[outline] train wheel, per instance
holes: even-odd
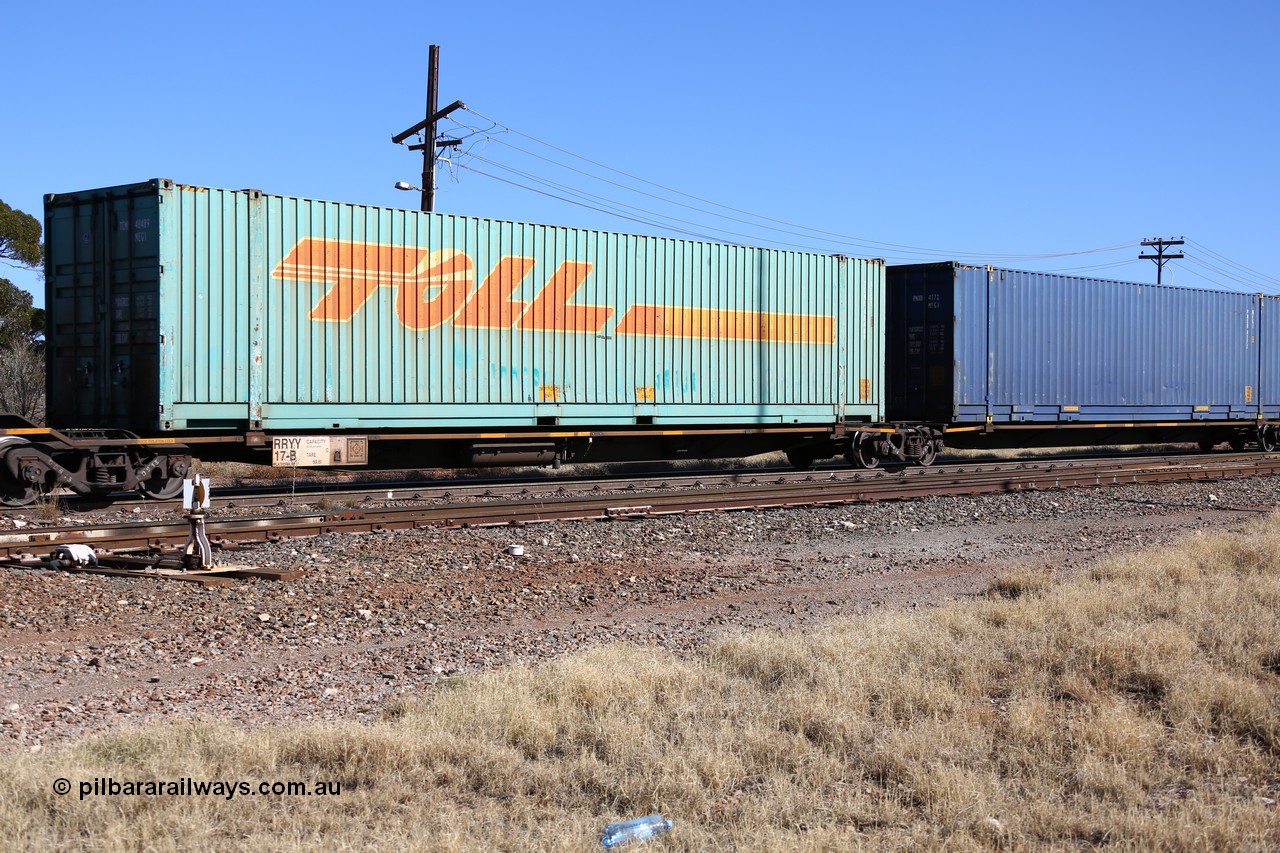
[[[1236,435],[1231,438],[1228,443],[1230,448],[1233,452],[1240,452],[1244,450],[1246,442],[1243,436]]]
[[[1270,426],[1264,426],[1259,429],[1258,439],[1260,447],[1263,452],[1270,453],[1275,451],[1277,446],[1277,437],[1274,428]]]
[[[174,498],[182,493],[184,483],[184,479],[180,477],[165,478],[161,477],[152,477],[139,483],[139,489],[147,497],[158,500],[166,500]]]
[[[936,460],[938,453],[936,444],[931,440],[927,440],[924,444],[923,452],[917,462],[921,467],[931,467]]]
[[[0,474],[0,505],[11,507],[23,507],[34,503],[41,493],[34,485],[18,483],[5,474]]]
[[[161,456],[153,457],[140,469],[135,470],[139,474],[145,471],[147,475],[139,477],[138,488],[146,497],[159,500],[167,500],[182,494],[185,474],[189,471],[189,462],[185,456],[171,457]]]
[[[853,445],[846,455],[847,460],[856,467],[867,469],[873,469],[879,466],[880,458],[874,451],[873,440],[870,436],[857,435],[854,439]]]
[[[30,443],[24,439],[13,437],[7,437],[3,444],[7,445],[4,454],[0,456],[0,505],[12,507],[23,507],[33,503],[46,492],[44,474],[48,473],[41,464],[24,464],[19,467],[19,477],[15,477],[10,471],[7,455]]]
[[[1218,442],[1207,439],[1203,439],[1198,442],[1199,452],[1206,453],[1212,452],[1217,445]]]

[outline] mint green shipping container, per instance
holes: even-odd
[[[652,433],[690,428],[816,428],[881,421],[884,416],[884,264],[879,261],[410,211],[198,187],[156,181],[46,196],[49,423],[54,426],[116,428],[144,435],[232,435],[352,431],[372,435],[408,432],[480,437],[494,432],[615,429]]]

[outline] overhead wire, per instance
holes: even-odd
[[[471,108],[463,108],[447,118],[458,130],[452,135],[466,144],[446,161],[455,180],[463,170],[524,190],[610,216],[700,240],[761,244],[821,253],[857,253],[849,250],[878,252],[891,261],[949,260],[983,262],[1047,261],[1113,252],[1138,247],[1138,240],[1070,252],[1014,253],[955,251],[881,241],[811,227],[747,211],[673,188],[600,162],[518,130]],[[741,231],[652,209],[593,192],[515,166],[479,152],[491,143],[595,182],[669,206],[764,231]],[[1215,262],[1185,254],[1193,268],[1186,271],[1202,280],[1233,289],[1244,287],[1273,292],[1280,290],[1280,280],[1238,263],[1194,241],[1186,242]],[[510,141],[504,136],[517,136],[579,162],[662,192],[654,192],[576,166]],[[1095,264],[1059,267],[1052,272],[1089,272],[1131,266],[1142,261],[1133,258]],[[504,177],[466,162],[475,161],[518,178]],[[457,112],[469,113],[488,126],[458,118]],[[790,236],[807,242],[790,241]]]
[[[1181,266],[1172,270],[1172,276],[1178,276],[1179,283],[1187,277],[1194,278],[1199,286],[1217,290],[1239,291],[1243,289],[1238,283],[1224,281],[1213,275],[1197,268],[1194,262],[1190,264]]]
[[[1135,246],[1138,241],[1133,240],[1114,245],[1070,252],[1024,254],[946,250],[880,241],[810,227],[754,213],[697,196],[615,168],[513,128],[468,107],[463,110],[510,134],[519,136],[573,158],[643,184],[724,210],[782,227],[780,232],[813,239],[816,234],[822,241],[844,246],[854,245],[878,252],[893,250],[892,254],[910,257],[959,258],[981,258],[994,261],[1039,260],[1107,252]],[[606,183],[626,191],[648,196],[670,204],[757,227],[757,223],[669,199],[583,170],[501,139],[494,137],[496,143],[592,179]],[[450,120],[473,132],[479,130],[452,116]]]
[[[750,226],[759,227],[758,223],[736,217],[726,216],[699,207],[668,199],[656,194],[634,188],[618,182],[607,179],[573,167],[520,146],[513,145],[504,140],[495,138],[493,141],[519,152],[591,179],[611,185],[628,192],[632,192],[641,195],[660,201],[660,202],[711,215]],[[712,229],[731,236],[745,237],[756,240],[765,240],[783,245],[793,246],[811,251],[829,251],[829,249],[793,243],[778,241],[776,237],[742,233],[719,228],[712,227]],[[785,229],[773,229],[780,232],[811,239],[814,234],[828,234],[832,233],[800,226],[795,226],[804,230],[800,231]],[[652,215],[682,223],[706,226],[701,224],[659,213],[620,202],[612,202],[622,206],[637,210],[644,210]],[[856,238],[846,238],[841,235],[837,235],[843,238],[839,240],[823,240],[831,245],[849,249],[849,244],[862,245]],[[491,165],[519,172],[513,167],[509,167],[492,160],[484,160]],[[951,257],[960,253],[939,251],[933,252],[940,257]],[[551,181],[562,189],[577,193],[583,191],[574,191],[566,185]],[[583,192],[582,194],[603,200],[602,196]],[[878,251],[883,246],[866,243]],[[526,177],[531,177],[530,173],[522,172]],[[679,193],[676,189],[671,191]],[[766,217],[757,217],[767,219]]]
[[[1195,248],[1218,261],[1238,270],[1252,279],[1268,283],[1275,286],[1280,287],[1280,278],[1268,275],[1238,263],[1214,251],[1205,245],[1194,240],[1186,240],[1186,244]]]
[[[636,217],[626,215],[616,211],[594,206],[581,201],[576,201],[545,190],[541,190],[518,182],[485,172],[465,164],[456,164],[461,168],[503,183],[533,192],[541,195],[584,207],[603,213],[641,224],[659,227],[666,227],[658,223]],[[712,237],[680,229],[674,229],[681,233],[702,240],[713,241]]]
[[[1189,265],[1210,271],[1230,281],[1233,285],[1223,285],[1233,289],[1239,289],[1242,285],[1247,289],[1271,293],[1280,292],[1280,287],[1272,283],[1243,277],[1221,267],[1206,261],[1193,255],[1186,255],[1184,259]],[[1195,272],[1200,278],[1222,284],[1220,280],[1202,272]]]
[[[704,239],[722,242],[735,242],[724,237],[742,238],[756,242],[773,240],[770,236],[729,230],[664,214],[645,208],[616,201],[562,184],[478,155],[472,154],[473,158],[499,169],[519,175],[528,180],[566,192],[581,198],[589,198],[608,207],[619,207],[647,215],[676,225],[665,225],[660,221],[650,221],[655,225],[677,229],[685,233],[696,233],[703,234]],[[831,252],[830,247],[791,243],[785,245],[813,252]],[[682,226],[688,226],[706,229],[722,236],[707,235],[703,232],[689,232]]]
[[[1071,272],[1088,272],[1129,266],[1143,263],[1135,258],[1111,262],[1090,265],[1061,267],[1055,267],[1044,271],[1054,273]]]
[[[514,149],[590,178],[669,204],[688,209],[708,213],[703,209],[677,202],[673,202],[658,195],[628,187],[622,184],[598,177],[550,159],[516,146],[510,146]],[[613,201],[612,203],[635,210],[640,210],[661,218],[690,225],[708,226],[698,223],[621,202]],[[712,226],[711,229],[728,235],[756,240],[765,240],[779,242],[773,237],[732,231]],[[528,177],[533,177],[530,173],[472,154],[477,158],[494,166],[524,175]],[[566,185],[540,178],[565,190],[601,200],[605,197],[579,190],[574,190]],[[728,220],[756,227],[756,223],[734,217],[725,217],[718,214],[712,214]],[[810,251],[831,251],[826,248],[790,243],[783,244],[804,248]],[[836,241],[824,241],[831,245],[847,248],[846,244]],[[797,236],[806,237],[812,236],[796,231],[783,231]],[[500,140],[495,140],[502,144],[508,144]]]

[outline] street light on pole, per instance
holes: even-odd
[[[408,146],[410,150],[421,150],[423,154],[423,170],[420,189],[422,194],[421,211],[428,212],[434,211],[435,179],[435,169],[438,148],[460,144],[459,140],[437,141],[437,122],[458,109],[465,109],[463,101],[456,101],[441,110],[437,110],[437,89],[439,45],[430,45],[429,52],[428,87],[426,118],[391,138],[394,144],[401,144],[410,136],[425,131],[425,138],[423,142]],[[403,189],[398,182],[397,188]]]

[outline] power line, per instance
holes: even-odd
[[[487,125],[462,120],[456,113],[447,119],[458,127],[457,138],[469,145],[457,150],[449,165],[521,189],[610,216],[697,239],[719,242],[745,241],[814,252],[872,252],[898,262],[945,260],[996,263],[1051,260],[1120,251],[1140,243],[1136,240],[1078,251],[1028,254],[955,251],[881,241],[819,229],[755,213],[688,193],[613,167],[515,129],[466,106],[457,111],[471,114]],[[612,196],[590,191],[478,153],[490,143],[578,176],[667,205],[755,229],[764,227],[766,233],[735,230],[629,203]],[[1280,288],[1280,281],[1229,259],[1193,241],[1186,241],[1228,269],[1188,255],[1179,255],[1242,286],[1272,291]],[[512,142],[503,136],[515,136],[626,180],[618,180]],[[1087,272],[1133,266],[1134,259],[1058,268],[1055,272]],[[1140,258],[1158,260],[1158,280],[1164,262],[1174,258],[1161,248],[1180,244],[1184,241],[1144,241],[1158,249],[1160,255]],[[462,161],[472,159],[520,179],[505,178]],[[1198,271],[1186,270],[1200,279],[1229,287],[1216,278]]]
[[[1085,272],[1116,268],[1136,265],[1137,261],[1133,259],[1124,260],[1090,265],[1063,267],[1056,267],[1044,271],[1053,273],[1066,272]]]
[[[742,238],[755,242],[773,239],[756,234],[733,231],[693,221],[670,216],[653,210],[623,203],[565,185],[472,153],[473,158],[489,165],[520,176],[526,179],[579,197],[592,199],[609,207],[621,207],[684,226],[689,226],[708,229],[719,234],[735,238]],[[847,247],[832,242],[825,247],[793,243],[781,243],[784,245],[811,252],[830,253],[832,246],[843,249]],[[707,237],[706,239],[722,242],[730,242],[721,237]],[[659,222],[652,222],[661,227],[679,227],[677,226],[664,226]],[[479,174],[485,174],[474,169]]]
[[[593,179],[654,199],[660,202],[711,215],[750,226],[757,226],[757,223],[734,217],[727,217],[704,209],[663,198],[658,195],[640,190],[590,174],[542,156],[499,139],[495,141],[521,152]],[[687,224],[701,225],[697,223],[620,202],[613,203],[635,210],[642,210],[652,215]],[[473,157],[494,166],[532,178],[531,174],[497,162],[493,160],[471,153]],[[574,190],[566,185],[544,179],[540,179],[563,189],[598,199],[604,199],[604,197],[578,190]],[[713,227],[713,229],[733,236],[746,237],[757,240],[762,239],[759,235],[741,233]],[[812,235],[797,231],[782,230],[779,232],[801,237],[811,237]],[[847,249],[850,242],[829,240],[824,242]],[[803,246],[806,250],[817,251],[829,251],[810,246]],[[800,247],[802,244],[784,244]]]
[[[771,237],[728,230],[706,224],[671,216],[583,191],[485,157],[471,153],[472,158],[547,188],[552,188],[558,191],[539,190],[519,181],[501,177],[464,163],[450,163],[451,167],[463,169],[494,180],[564,202],[638,223],[664,229],[705,241],[738,243],[734,238],[743,238],[750,241],[739,245],[757,245],[764,242],[780,247],[819,253],[831,253],[833,247],[844,251],[849,247],[834,243],[824,247],[777,240]],[[943,258],[961,260],[969,255],[959,253],[947,253]],[[888,260],[913,261],[919,259],[911,256],[891,256]],[[621,212],[620,208],[647,215],[643,217]],[[1001,259],[988,256],[981,256],[984,263]],[[1103,264],[1098,267],[1113,266],[1117,264]],[[684,226],[705,229],[699,231]]]
[[[1267,282],[1262,282],[1255,279],[1247,279],[1197,257],[1193,256],[1187,256],[1188,264],[1208,270],[1234,283],[1234,287],[1225,284],[1217,279],[1200,272],[1195,274],[1206,280],[1214,282],[1231,289],[1239,289],[1243,285],[1247,290],[1274,293],[1280,290],[1280,286]]]
[[[509,134],[517,135],[578,160],[646,185],[686,198],[758,220],[786,227],[782,232],[811,238],[820,234],[819,239],[836,238],[829,241],[838,245],[855,245],[879,252],[904,253],[912,257],[961,258],[979,258],[994,261],[1040,260],[1114,251],[1131,247],[1137,242],[1132,240],[1109,246],[1071,252],[1024,254],[946,250],[880,241],[818,229],[750,212],[684,192],[612,167],[510,127],[467,106],[466,111]],[[669,199],[590,173],[492,136],[495,142],[557,166],[628,191],[644,195],[672,204],[749,225],[754,223]],[[474,133],[479,130],[454,118],[455,122]],[[788,229],[801,229],[802,233]]]
[[[459,168],[464,169],[494,180],[548,197],[587,208],[641,224],[657,227],[667,227],[658,223],[630,216],[614,211],[577,201],[488,173],[465,164],[455,164]],[[678,232],[698,239],[713,242],[719,242],[708,236],[680,229],[674,229]]]
[[[1194,240],[1187,240],[1188,244],[1219,261],[1237,269],[1259,280],[1268,282],[1280,288],[1280,278],[1270,276],[1238,263],[1212,250],[1206,246]]]

